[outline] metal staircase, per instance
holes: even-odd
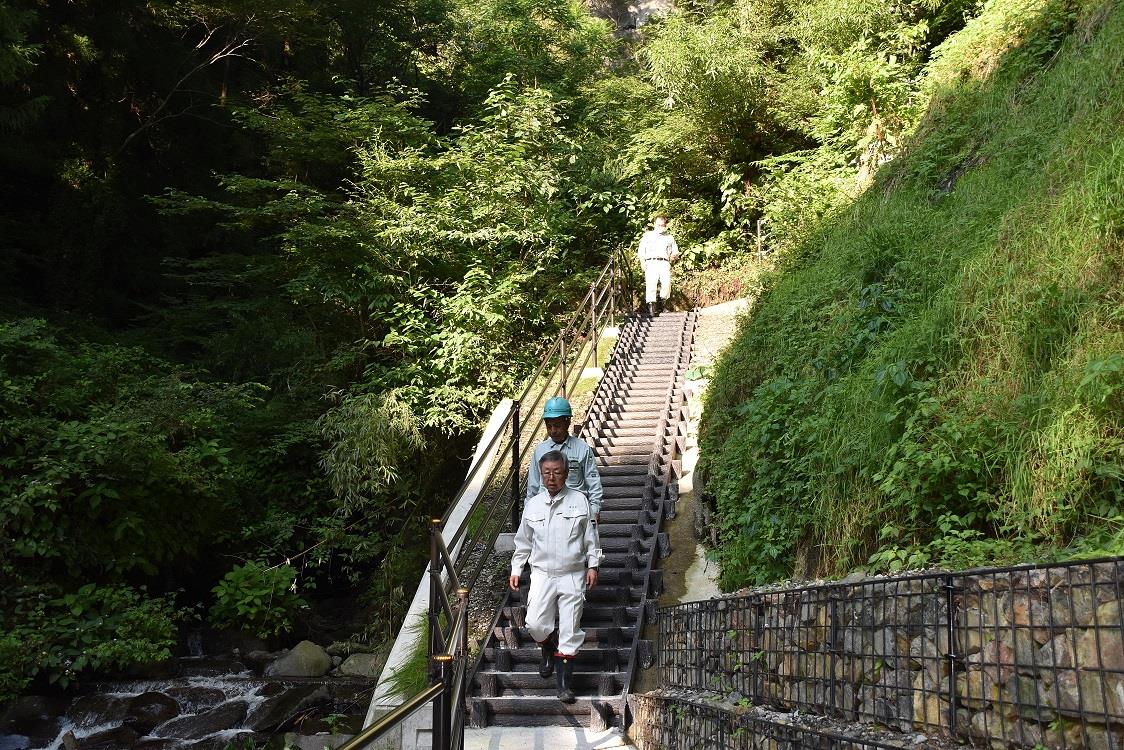
[[[510,593],[485,644],[468,695],[470,725],[579,725],[600,728],[625,724],[626,697],[638,667],[651,662],[651,643],[640,639],[646,620],[663,584],[657,562],[669,552],[667,538],[660,530],[663,519],[673,515],[685,436],[683,382],[689,362],[695,322],[695,313],[666,313],[653,318],[632,315],[627,319],[579,434],[594,447],[605,489],[599,532],[604,555],[598,587],[588,592],[582,622],[587,638],[575,664],[574,687],[578,702],[567,705],[555,698],[554,678],[544,680],[537,675],[538,648],[525,629],[525,607],[529,576],[525,569],[518,594]]]

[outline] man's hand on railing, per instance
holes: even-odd
[[[517,591],[519,587],[520,580],[520,576],[516,575],[509,575],[509,586],[512,591]]]

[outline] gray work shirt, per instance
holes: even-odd
[[[527,480],[526,501],[543,491],[539,462],[543,455],[552,450],[559,451],[566,457],[568,465],[567,487],[584,492],[588,499],[594,515],[600,513],[602,502],[603,490],[593,451],[583,440],[569,435],[562,444],[556,443],[549,437],[538,445],[533,454]]]

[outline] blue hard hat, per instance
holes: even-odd
[[[560,397],[553,397],[548,400],[545,405],[543,415],[544,419],[560,417],[572,417],[572,411],[570,403],[567,399]]]

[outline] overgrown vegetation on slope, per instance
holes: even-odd
[[[723,585],[728,588],[794,575],[839,574],[859,565],[889,570],[933,564],[961,566],[1064,555],[1124,552],[1124,83],[1124,9],[1114,3],[1047,0],[992,0],[966,26],[935,49],[916,84],[926,107],[898,156],[853,205],[829,213],[791,248],[715,372],[705,407],[702,444],[707,490],[717,503]]]

